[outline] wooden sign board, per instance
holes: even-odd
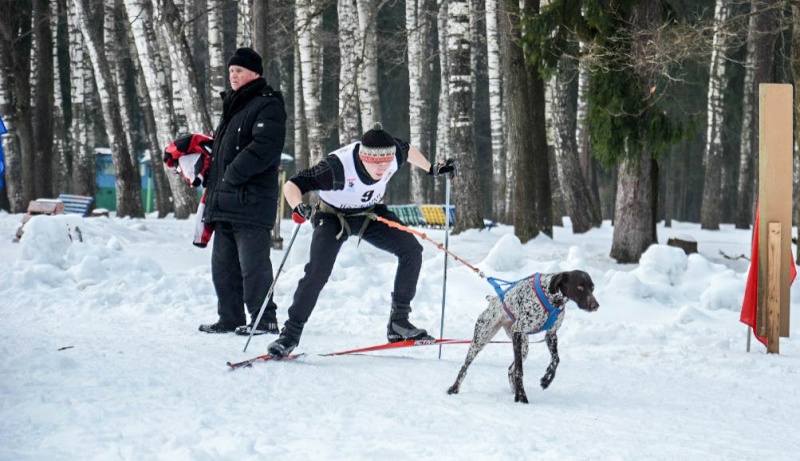
[[[780,258],[783,262],[778,271],[779,296],[780,336],[789,337],[790,276],[792,221],[793,149],[793,87],[789,84],[759,84],[759,203],[760,211],[758,277],[758,322],[756,331],[761,335],[767,335],[767,317],[769,273],[768,253],[770,230],[770,223],[780,223]]]

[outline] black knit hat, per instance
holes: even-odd
[[[362,161],[366,163],[381,163],[391,161],[395,154],[396,146],[394,138],[387,132],[383,130],[382,126],[379,122],[374,124],[373,128],[362,135],[361,144],[359,155]]]
[[[228,61],[227,66],[229,67],[235,65],[248,69],[260,75],[263,75],[263,62],[261,56],[251,48],[244,47],[246,48],[238,48]]]

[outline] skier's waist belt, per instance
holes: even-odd
[[[361,226],[357,235],[358,235],[359,243],[374,214],[374,210],[375,206],[372,206],[359,212],[353,213],[345,213],[331,206],[324,201],[320,200],[318,204],[318,210],[322,212],[335,215],[338,219],[340,224],[340,230],[336,237],[338,241],[345,232],[348,238],[351,234],[351,230],[346,218],[361,216],[365,216],[366,218]]]

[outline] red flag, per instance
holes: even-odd
[[[749,270],[741,313],[740,317],[740,321],[751,327],[754,335],[758,340],[766,346],[767,337],[759,336],[756,329],[757,323],[758,292],[757,288],[758,284],[758,268],[759,250],[758,246],[759,238],[759,209],[757,206],[754,227],[751,255],[751,264]],[[797,272],[793,256],[790,252],[790,284],[794,282]]]

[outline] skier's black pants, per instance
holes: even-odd
[[[212,254],[212,279],[217,295],[219,320],[230,325],[240,326],[247,323],[244,307],[245,305],[254,321],[268,292],[273,280],[273,271],[270,257],[271,237],[269,228],[238,223],[216,222],[214,236]],[[267,307],[273,316],[277,307],[271,298]],[[265,311],[264,319],[268,318]]]
[[[310,251],[310,259],[304,269],[305,274],[298,283],[292,306],[288,310],[289,318],[286,325],[290,333],[299,336],[317,302],[320,293],[328,280],[341,247],[348,237],[344,232],[338,241],[335,236],[342,230],[337,215],[317,211],[314,218],[314,229]],[[394,283],[394,292],[393,299],[395,303],[408,305],[414,297],[422,261],[422,247],[412,234],[389,226],[378,221],[371,221],[363,234],[363,240],[398,257],[398,263]],[[352,216],[345,218],[353,234],[349,238],[358,238],[357,234],[368,217],[364,216]],[[398,222],[402,222],[383,205],[378,205],[373,210],[377,215]]]

